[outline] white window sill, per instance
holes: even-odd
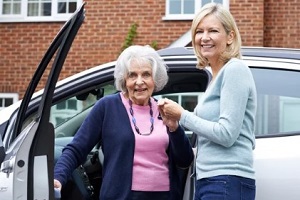
[[[21,17],[0,17],[0,23],[20,23],[40,22],[65,22],[72,16],[70,15],[66,15],[62,17],[25,17],[27,18]]]
[[[173,21],[178,20],[193,20],[194,16],[194,14],[192,15],[167,15],[163,17],[162,16],[162,20],[166,21],[175,20]]]

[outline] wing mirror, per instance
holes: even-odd
[[[100,88],[98,89],[94,89],[85,93],[81,94],[76,96],[76,99],[82,101],[86,100],[89,95],[90,94],[91,94],[97,97],[97,99],[99,99],[103,97],[104,93],[104,88]]]

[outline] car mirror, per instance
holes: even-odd
[[[76,96],[76,99],[81,101],[85,101],[89,95],[90,94],[92,94],[98,98],[96,99],[99,99],[103,97],[104,95],[104,88],[100,88],[98,89],[94,89],[90,91]]]

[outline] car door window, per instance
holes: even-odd
[[[56,104],[51,107],[50,122],[54,125],[55,129],[55,138],[62,137],[72,137],[77,131],[83,121],[92,108],[99,98],[103,97],[103,96],[117,92],[113,84],[109,83],[105,85],[98,88],[85,93],[70,97]]]
[[[300,84],[300,73],[297,71],[280,70],[257,68],[253,68],[252,71],[256,84],[258,96],[258,103],[256,119],[256,128],[255,132],[257,136],[267,135],[274,134],[279,135],[290,134],[293,132],[299,132],[300,128],[300,94],[298,88]]]

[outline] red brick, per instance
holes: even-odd
[[[138,23],[137,36],[134,40],[134,44],[149,44],[153,41],[156,41],[159,48],[163,48],[169,45],[190,29],[191,24],[191,20],[182,20],[166,21],[162,20],[165,12],[165,0],[132,0],[125,3],[116,0],[104,1],[86,0],[86,18],[75,40],[65,63],[60,79],[94,66],[110,61],[115,60],[119,54],[130,27],[134,22]],[[289,48],[300,48],[299,34],[300,30],[299,20],[300,0],[230,0],[230,10],[235,18],[241,33],[243,45],[250,46],[284,47]],[[0,92],[18,92],[21,98],[39,62],[58,30],[62,27],[63,23],[59,22],[41,23],[0,23],[0,39],[1,43],[0,50],[0,69],[1,73],[0,86]],[[44,83],[39,85],[39,89],[43,87]]]

